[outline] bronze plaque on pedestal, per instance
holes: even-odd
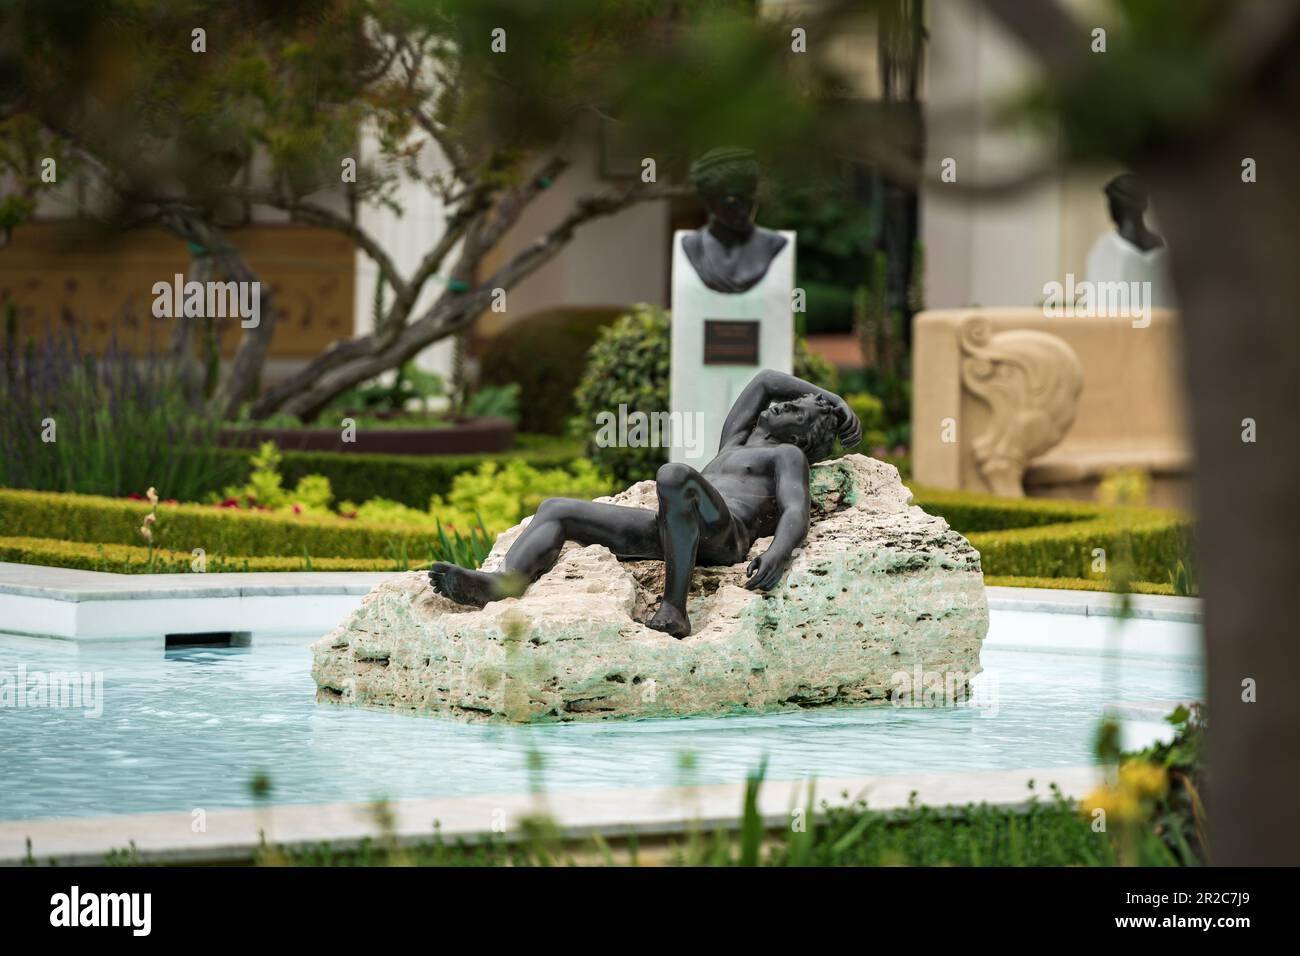
[[[703,365],[730,365],[757,366],[759,362],[759,322],[747,320],[704,320],[704,348]]]

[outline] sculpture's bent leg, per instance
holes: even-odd
[[[656,477],[659,505],[657,525],[665,567],[665,589],[661,605],[647,625],[681,639],[692,631],[685,604],[691,578],[701,546],[711,558],[735,561],[743,559],[744,551],[728,506],[716,489],[695,469],[681,463],[669,463],[660,468]]]
[[[431,585],[440,593],[459,603],[477,606],[521,594],[528,585],[554,566],[565,542],[574,541],[583,545],[600,544],[624,559],[661,557],[655,513],[647,510],[574,499],[553,498],[544,500],[528,525],[508,551],[500,572],[487,572],[468,569],[441,562],[432,565],[429,575]]]

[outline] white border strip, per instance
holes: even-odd
[[[107,853],[135,848],[133,860],[143,863],[187,864],[249,860],[263,840],[285,848],[327,844],[346,849],[379,835],[373,804],[335,803],[207,812],[204,832],[193,831],[194,817],[189,812],[0,822],[0,866],[26,863],[31,840],[31,857],[40,864],[91,865],[102,863]],[[387,806],[392,813],[394,838],[406,846],[432,841],[435,823],[446,844],[482,842],[494,836],[518,837],[520,820],[545,812],[557,823],[563,836],[574,841],[592,837],[660,836],[738,826],[745,790],[744,783],[697,787],[565,792],[534,796],[520,794],[395,801]],[[1044,802],[1054,799],[1048,787],[1054,782],[1066,799],[1079,800],[1101,783],[1101,769],[1094,766],[1045,769],[827,779],[815,783],[816,805],[847,806],[862,798],[872,810],[890,812],[906,808],[914,793],[918,804],[934,807],[958,807],[981,803],[1013,809],[1025,809],[1034,795]],[[759,810],[767,829],[790,827],[793,812],[809,805],[808,784],[797,781],[765,781],[759,793]]]
[[[1123,608],[1122,596],[1114,593],[1064,589],[1020,588],[988,586],[986,592],[990,609],[1112,617],[1120,616]],[[1129,596],[1129,614],[1135,618],[1190,623],[1201,623],[1203,615],[1203,601],[1198,598],[1133,594]]]

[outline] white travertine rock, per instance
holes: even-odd
[[[458,605],[432,591],[425,572],[400,573],[376,587],[347,621],[312,647],[319,699],[476,719],[531,721],[763,712],[825,705],[885,702],[900,673],[978,674],[980,646],[987,630],[988,614],[978,553],[942,519],[909,504],[911,496],[893,466],[857,454],[813,466],[811,530],[779,585],[766,594],[743,589],[746,564],[695,569],[688,608],[694,632],[683,641],[643,626],[661,594],[663,564],[657,561],[619,562],[605,547],[567,545],[555,567],[536,581],[524,595],[475,609]],[[655,484],[646,480],[604,501],[655,509]],[[523,523],[500,536],[484,568],[497,567]],[[750,559],[768,547],[768,538],[756,541]]]

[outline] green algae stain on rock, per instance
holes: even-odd
[[[819,464],[810,474],[810,490],[813,512],[826,515],[842,509],[854,506],[856,497],[853,468],[842,459]]]

